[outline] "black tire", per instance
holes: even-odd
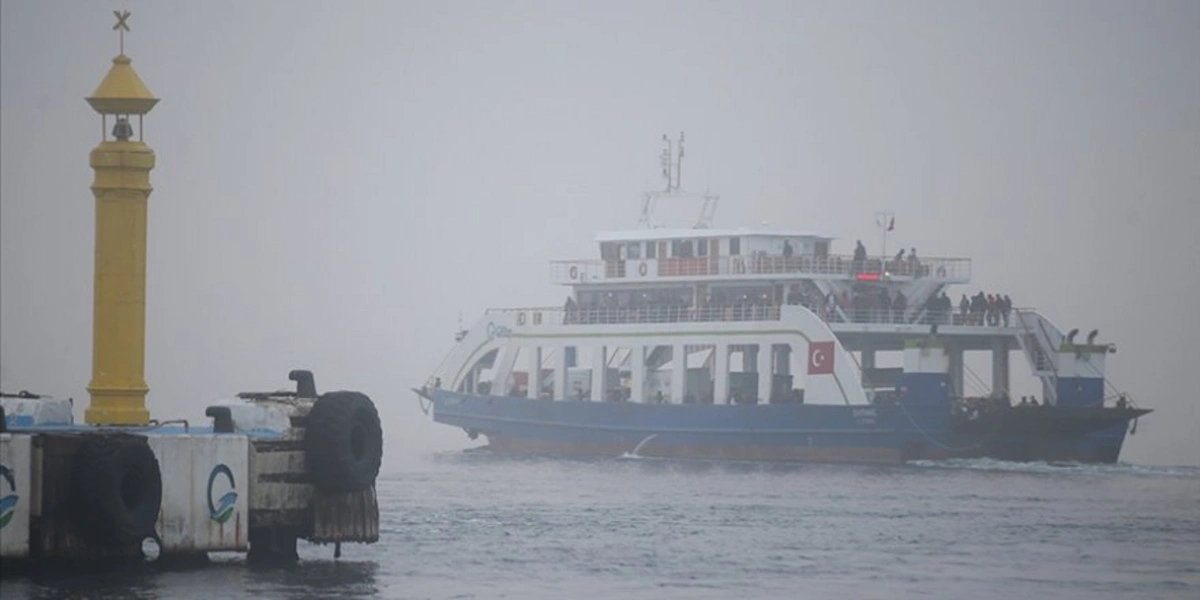
[[[81,444],[77,452],[73,476],[75,491],[73,502],[80,529],[87,540],[99,545],[123,545],[139,542],[148,537],[153,537],[162,499],[162,480],[158,462],[145,437],[126,435],[92,437]]]
[[[324,394],[316,401],[308,416],[305,435],[305,446],[307,467],[313,483],[321,490],[330,493],[348,493],[361,491],[374,483],[381,465],[382,453],[382,429],[377,411],[371,400],[362,393],[350,391],[338,391]]]

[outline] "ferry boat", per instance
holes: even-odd
[[[598,233],[598,258],[551,261],[550,279],[571,289],[564,305],[489,309],[471,328],[458,330],[454,347],[422,387],[413,389],[435,422],[462,428],[472,440],[482,435],[496,452],[568,455],[890,463],[921,459],[988,457],[1020,461],[1116,462],[1131,422],[1147,413],[1105,379],[1105,364],[1115,345],[1098,341],[1095,329],[1080,341],[1076,329],[1065,333],[1035,308],[1012,307],[1006,296],[977,294],[954,303],[951,289],[971,282],[971,259],[867,254],[860,241],[852,254],[835,254],[833,237],[810,231],[782,231],[764,227],[712,228],[718,196],[689,194],[679,187],[684,138],[668,140],[661,158],[666,188],[646,193],[637,229]],[[700,204],[700,217],[691,228],[656,227],[655,208],[662,200],[692,200]],[[1041,385],[1042,397],[1014,399],[1010,393],[1010,355],[1022,356]],[[991,353],[991,389],[971,394],[964,382],[966,352]],[[901,353],[900,367],[877,366],[886,353]],[[883,212],[876,217],[885,234],[895,222]]]

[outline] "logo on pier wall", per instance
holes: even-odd
[[[834,373],[834,364],[835,346],[833,341],[825,342],[812,342],[809,344],[808,367],[808,375],[830,374]]]
[[[5,465],[0,465],[0,486],[7,486],[5,487],[0,487],[0,529],[3,529],[13,518],[19,498],[16,487],[15,480],[10,470]]]
[[[207,488],[207,498],[210,511],[210,518],[218,523],[224,524],[233,514],[237,498],[236,486],[233,474],[229,467],[223,463],[215,466],[209,476]],[[227,491],[220,497],[219,501],[214,502],[214,491],[222,487],[228,487]],[[218,478],[223,475],[228,484],[218,484]]]

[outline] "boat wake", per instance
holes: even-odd
[[[974,470],[979,471],[1061,475],[1065,474],[1106,476],[1111,475],[1127,475],[1169,477],[1200,478],[1200,467],[1174,466],[1153,466],[1124,463],[1108,464],[1094,464],[1070,462],[1047,462],[1043,461],[1025,462],[1014,462],[985,458],[972,459],[920,460],[906,462],[910,466],[925,468]]]
[[[640,455],[640,450],[648,443],[655,438],[658,434],[650,434],[639,442],[630,452],[623,453],[619,458],[624,459],[643,459],[647,457]]]

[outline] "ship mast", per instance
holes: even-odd
[[[659,156],[663,179],[667,182],[664,190],[658,191],[649,191],[645,193],[643,207],[638,224],[650,228],[658,226],[653,221],[654,207],[660,199],[692,200],[702,200],[700,214],[693,228],[702,229],[710,228],[717,205],[720,196],[708,193],[700,194],[693,194],[684,190],[681,185],[682,159],[685,153],[684,148],[685,135],[681,132],[676,146],[668,136],[663,134],[662,139],[666,146]]]

